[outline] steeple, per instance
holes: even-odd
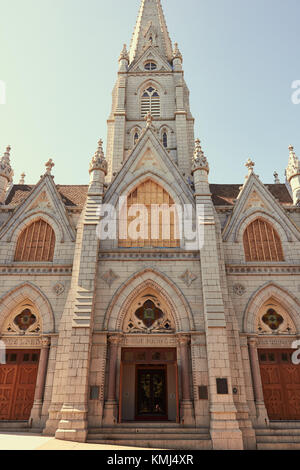
[[[155,47],[164,58],[171,62],[173,57],[172,44],[169,35],[163,11],[160,0],[142,0],[141,6],[132,39],[129,54],[131,63],[143,54],[142,53],[150,46]]]

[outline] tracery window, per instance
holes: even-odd
[[[141,100],[141,116],[144,117],[150,112],[153,117],[160,117],[160,98],[159,94],[157,90],[151,86],[150,86],[143,92]]]
[[[18,239],[14,260],[19,261],[26,262],[30,261],[35,262],[48,262],[53,260],[55,245],[55,235],[54,231],[50,225],[42,219],[40,219],[33,222],[22,231]]]
[[[145,69],[149,71],[152,71],[157,69],[157,67],[156,63],[150,61],[145,64]]]
[[[270,223],[263,219],[259,218],[251,223],[245,230],[243,238],[245,255],[246,261],[284,261],[283,251],[280,238],[277,232]]]

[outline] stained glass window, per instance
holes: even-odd
[[[22,313],[17,316],[14,320],[15,325],[22,331],[26,331],[30,327],[37,321],[36,316],[32,313],[30,309],[24,309]]]
[[[277,313],[274,309],[269,309],[266,314],[262,317],[263,322],[268,326],[274,331],[276,331],[284,321],[283,317]]]

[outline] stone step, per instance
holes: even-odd
[[[158,440],[156,441],[165,440],[171,440],[178,439],[179,435],[182,441],[191,440],[210,440],[210,434],[192,433],[184,433],[180,432],[174,433],[156,433],[156,434],[145,432],[133,433],[135,432],[127,433],[120,431],[112,433],[110,432],[93,433],[89,433],[89,439],[104,440],[111,439],[123,441],[124,439],[145,440]]]
[[[300,429],[300,421],[274,421],[270,422],[270,429],[286,429],[290,428],[295,429]]]
[[[257,436],[257,443],[279,443],[277,442],[284,443],[299,443],[300,445],[300,435],[299,435],[279,434],[281,435],[273,435]]]
[[[285,435],[289,435],[300,436],[300,429],[298,428],[289,428],[287,429],[260,429],[256,430],[256,434],[258,437],[263,436],[272,435],[270,436]]]
[[[159,427],[149,426],[141,426],[137,427],[136,424],[133,426],[123,426],[119,424],[118,426],[114,427],[92,428],[89,429],[89,433],[92,434],[124,433],[137,434],[141,433],[144,434],[178,434],[178,432],[185,434],[209,435],[209,430],[206,428],[184,427],[178,425],[178,427],[170,426]]]
[[[28,421],[9,421],[1,420],[0,423],[0,429],[13,429],[11,430],[20,429],[24,429],[29,428],[29,424]]]
[[[290,442],[289,443],[283,442],[274,442],[272,443],[257,443],[257,450],[273,450],[271,451],[278,450],[300,450],[300,443]]]
[[[175,438],[175,436],[171,439],[165,439],[161,437],[155,438],[136,439],[132,437],[130,438],[129,436],[122,439],[109,438],[107,439],[96,439],[89,436],[87,442],[90,443],[98,444],[117,445],[133,447],[139,447],[165,450],[163,449],[174,450],[212,450],[212,443],[210,439],[203,439],[198,437],[197,439],[183,439],[177,435]]]

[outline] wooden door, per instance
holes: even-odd
[[[300,420],[300,365],[294,365],[291,360],[294,350],[267,350],[258,350],[261,373],[264,396],[265,403],[270,420]]]
[[[0,365],[0,420],[13,420],[20,421],[29,419],[34,399],[40,351],[38,350],[8,350],[6,356],[6,365]]]

